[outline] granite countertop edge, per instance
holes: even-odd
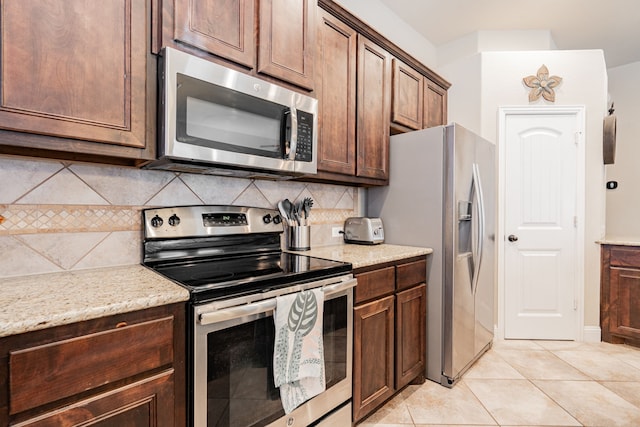
[[[372,245],[344,244],[313,248],[307,251],[297,252],[309,256],[351,263],[354,270],[360,268],[366,267],[377,264],[381,264],[419,256],[429,255],[433,252],[432,248],[409,246],[395,245],[382,243],[384,244]]]
[[[597,240],[596,242],[597,244],[604,245],[608,245],[629,246],[640,246],[640,240],[635,240],[620,238],[603,238],[605,239]]]
[[[121,266],[4,278],[0,279],[0,306],[4,307],[0,314],[0,337],[13,335],[114,315],[185,301],[190,298],[187,290],[141,265]]]

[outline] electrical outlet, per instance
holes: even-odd
[[[342,227],[332,227],[332,237],[341,237],[342,235],[342,231],[343,231]]]

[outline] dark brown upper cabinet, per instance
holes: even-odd
[[[388,52],[363,36],[358,35],[358,67],[357,80],[358,84],[357,97],[357,166],[356,175],[360,177],[388,180],[391,94],[391,67],[392,57]]]
[[[383,185],[388,178],[388,154],[391,89],[391,56],[383,49],[361,35],[331,14],[320,11],[317,52],[318,66],[316,93],[319,102],[318,177],[324,180],[370,185]]]
[[[175,40],[185,43],[203,50],[223,57],[249,68],[255,68],[256,63],[254,30],[256,0],[175,0],[175,29],[174,36]]]
[[[260,0],[259,27],[259,43],[258,72],[286,81],[306,89],[312,90],[314,86],[314,58],[316,23],[316,2],[311,0]]]
[[[155,113],[155,60],[149,52],[151,0],[114,0],[101,2],[99,7],[83,0],[55,0],[44,3],[36,0],[2,2],[1,10],[2,36],[0,126],[2,137],[0,152],[62,158],[92,159],[97,156],[125,163],[131,158],[134,164],[154,157]]]
[[[177,0],[173,3],[164,1],[163,28],[163,44],[181,48],[187,45],[199,49],[201,54],[208,53],[248,68],[252,74],[263,74],[311,91],[314,86],[314,60],[316,3],[309,0]]]
[[[322,171],[355,176],[356,170],[356,76],[357,34],[355,30],[326,12],[319,10],[318,43],[317,57],[316,94],[319,109],[318,128],[318,169]]]
[[[424,100],[424,110],[423,127],[426,128],[447,124],[447,90],[431,81],[425,78],[424,91],[425,91]]]
[[[303,178],[308,181],[334,182],[360,186],[379,186],[388,184],[389,140],[391,134],[409,131],[446,123],[446,94],[450,84],[333,1],[329,0],[318,0],[318,10],[315,93],[319,102],[318,160],[318,175]]]
[[[423,119],[424,77],[419,73],[399,60],[394,58],[393,61],[393,85],[392,108],[392,122],[410,128],[408,129],[417,130],[423,128]]]

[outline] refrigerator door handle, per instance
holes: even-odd
[[[477,163],[474,163],[472,167],[474,193],[476,198],[477,204],[478,214],[476,242],[476,251],[475,249],[476,258],[474,264],[472,283],[472,293],[475,295],[478,286],[479,274],[483,256],[483,251],[485,228],[485,217],[484,200],[480,175],[479,167]]]

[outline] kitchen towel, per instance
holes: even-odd
[[[276,332],[273,364],[275,386],[280,388],[281,401],[286,414],[288,414],[305,401],[324,391],[326,387],[325,381],[323,339],[323,318],[324,292],[320,289],[313,289],[283,296],[276,298],[276,308],[274,314],[274,319]]]

